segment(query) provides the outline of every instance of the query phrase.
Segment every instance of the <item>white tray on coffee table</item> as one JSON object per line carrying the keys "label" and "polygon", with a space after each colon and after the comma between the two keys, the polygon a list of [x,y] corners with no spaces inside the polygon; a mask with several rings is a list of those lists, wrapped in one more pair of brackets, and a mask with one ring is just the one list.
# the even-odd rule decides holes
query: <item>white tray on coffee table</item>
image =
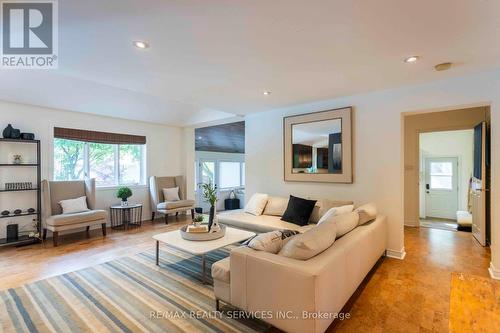
{"label": "white tray on coffee table", "polygon": [[207,241],[192,241],[183,239],[179,230],[172,231],[154,235],[153,238],[156,242],[156,265],[159,265],[159,247],[161,243],[193,255],[200,255],[202,259],[202,280],[205,285],[206,279],[205,254],[207,253],[235,243],[241,242],[255,236],[254,232],[247,231],[230,227],[226,227],[225,235],[221,238]]}

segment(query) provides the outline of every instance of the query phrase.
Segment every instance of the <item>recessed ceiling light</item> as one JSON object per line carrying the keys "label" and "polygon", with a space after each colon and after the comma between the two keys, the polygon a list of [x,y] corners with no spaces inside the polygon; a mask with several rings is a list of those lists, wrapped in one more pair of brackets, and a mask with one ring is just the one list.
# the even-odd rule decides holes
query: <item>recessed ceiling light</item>
{"label": "recessed ceiling light", "polygon": [[418,59],[419,61],[419,56],[413,55],[415,56],[406,57],[408,58],[404,59],[404,62],[407,63],[412,63],[417,61]]}
{"label": "recessed ceiling light", "polygon": [[269,95],[272,93],[269,91],[264,91],[263,94],[265,95]]}
{"label": "recessed ceiling light", "polygon": [[149,44],[147,42],[143,41],[134,41],[133,44],[136,48],[143,49],[149,48]]}
{"label": "recessed ceiling light", "polygon": [[202,138],[202,136],[198,136],[197,139],[201,140]]}

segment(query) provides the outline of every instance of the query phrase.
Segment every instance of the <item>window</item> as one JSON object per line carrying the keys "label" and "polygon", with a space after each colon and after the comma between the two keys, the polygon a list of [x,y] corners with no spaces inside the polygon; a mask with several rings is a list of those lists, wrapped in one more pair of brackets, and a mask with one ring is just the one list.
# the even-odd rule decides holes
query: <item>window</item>
{"label": "window", "polygon": [[54,140],[54,180],[78,180],[87,177],[96,179],[96,186],[102,186],[135,185],[145,184],[144,167],[144,145],[124,144],[114,144],[86,142],[56,138]]}
{"label": "window", "polygon": [[220,162],[219,170],[220,174],[219,184],[220,188],[226,188],[239,187],[241,180],[240,174],[241,176],[241,168],[239,162]]}
{"label": "window", "polygon": [[430,162],[430,185],[431,189],[435,189],[450,190],[453,188],[452,181],[453,183],[453,166],[452,162]]}

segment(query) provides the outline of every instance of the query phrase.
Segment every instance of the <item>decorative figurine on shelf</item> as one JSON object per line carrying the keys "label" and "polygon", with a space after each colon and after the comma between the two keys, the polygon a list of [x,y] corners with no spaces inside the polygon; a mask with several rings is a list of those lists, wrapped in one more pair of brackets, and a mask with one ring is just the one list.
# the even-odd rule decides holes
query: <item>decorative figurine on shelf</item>
{"label": "decorative figurine on shelf", "polygon": [[126,187],[122,187],[120,188],[119,188],[116,194],[116,196],[122,200],[121,202],[121,206],[126,207],[124,206],[128,206],[128,198],[132,196],[132,191],[130,188]]}
{"label": "decorative figurine on shelf", "polygon": [[218,199],[217,196],[217,186],[211,183],[205,183],[201,185],[201,186],[203,194],[203,199],[210,204],[210,213],[209,217],[208,230],[210,231],[216,215],[216,204]]}
{"label": "decorative figurine on shelf", "polygon": [[18,154],[14,154],[16,155],[13,155],[13,159],[12,163],[15,164],[21,164],[22,162],[22,155]]}
{"label": "decorative figurine on shelf", "polygon": [[12,135],[13,128],[11,124],[8,124],[6,128],[3,131],[3,138],[7,138],[5,139],[11,138],[11,133]]}

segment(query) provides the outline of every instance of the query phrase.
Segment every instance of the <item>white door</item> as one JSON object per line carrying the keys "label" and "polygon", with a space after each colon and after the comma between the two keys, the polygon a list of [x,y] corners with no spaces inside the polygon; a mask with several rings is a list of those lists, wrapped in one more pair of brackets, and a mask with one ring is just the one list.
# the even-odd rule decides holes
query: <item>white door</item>
{"label": "white door", "polygon": [[215,184],[216,180],[216,160],[208,160],[200,159],[198,167],[198,179],[197,202],[197,206],[202,208],[204,212],[208,211],[210,209],[210,205],[205,201],[203,197],[201,188],[201,184],[208,183]]}
{"label": "white door", "polygon": [[458,208],[458,161],[457,157],[444,157],[442,158],[426,158],[425,163],[425,173],[426,177],[425,190],[425,198],[426,216],[440,218],[455,219]]}

